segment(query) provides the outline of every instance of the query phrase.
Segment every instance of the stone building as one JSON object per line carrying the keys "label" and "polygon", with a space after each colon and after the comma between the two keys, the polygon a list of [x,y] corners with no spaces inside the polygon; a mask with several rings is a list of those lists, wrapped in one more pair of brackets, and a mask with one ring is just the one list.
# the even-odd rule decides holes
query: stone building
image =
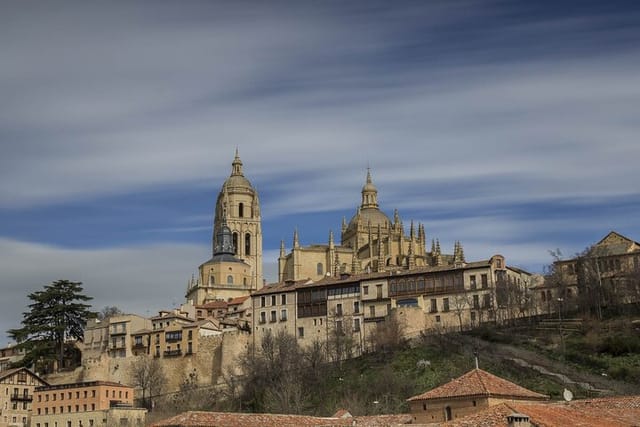
{"label": "stone building", "polygon": [[27,368],[16,368],[7,370],[0,372],[0,427],[25,427],[29,425],[35,388],[41,386],[45,386],[49,384]]}
{"label": "stone building", "polygon": [[296,336],[301,345],[307,346],[316,341],[328,343],[345,342],[352,346],[342,350],[355,356],[369,347],[379,327],[392,316],[399,322],[406,336],[415,336],[424,331],[441,331],[467,329],[485,322],[500,322],[523,315],[528,315],[528,291],[531,275],[525,271],[508,266],[503,256],[495,255],[488,260],[444,266],[427,266],[404,270],[325,277],[317,281],[310,280],[288,281],[268,285],[252,294],[253,340],[257,345],[265,334],[282,331]]}
{"label": "stone building", "polygon": [[31,427],[67,427],[128,426],[142,427],[145,425],[146,409],[133,407],[134,395],[134,388],[117,383],[104,381],[85,382],[42,386],[36,388],[34,395],[33,413]]}
{"label": "stone building", "polygon": [[262,236],[260,207],[258,193],[243,173],[242,164],[237,151],[232,164],[231,174],[222,186],[216,202],[214,218],[212,245],[213,254],[212,258],[200,265],[198,278],[189,282],[186,297],[190,305],[199,305],[211,300],[225,300],[245,295],[263,286],[262,265]]}
{"label": "stone building", "polygon": [[455,242],[453,255],[442,254],[439,240],[432,240],[430,251],[426,250],[427,238],[424,226],[419,223],[416,228],[412,220],[408,236],[396,209],[392,220],[379,208],[377,187],[373,184],[370,171],[368,171],[365,184],[361,192],[361,202],[356,213],[348,223],[343,217],[340,243],[335,243],[333,232],[329,232],[328,244],[300,245],[298,229],[294,230],[293,245],[288,255],[282,241],[278,260],[279,270],[279,281],[310,279],[318,280],[326,276],[337,277],[341,274],[348,273],[352,275],[367,272],[395,271],[401,269],[407,270],[425,266],[444,266],[464,262],[464,253],[461,243]]}
{"label": "stone building", "polygon": [[515,401],[536,402],[547,401],[550,397],[529,390],[480,369],[476,368],[457,378],[443,385],[424,393],[407,399],[410,405],[410,409],[416,423],[426,424],[431,423],[439,423],[454,420],[480,411],[490,406],[498,405],[505,402]]}

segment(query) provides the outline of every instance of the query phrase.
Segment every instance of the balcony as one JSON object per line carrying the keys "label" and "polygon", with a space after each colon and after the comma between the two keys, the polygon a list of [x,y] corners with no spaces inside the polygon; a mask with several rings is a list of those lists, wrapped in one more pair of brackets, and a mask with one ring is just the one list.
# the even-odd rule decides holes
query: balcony
{"label": "balcony", "polygon": [[182,335],[166,335],[165,337],[165,341],[168,342],[173,342],[182,341]]}
{"label": "balcony", "polygon": [[11,401],[25,401],[29,402],[33,401],[33,395],[16,394],[12,394],[11,397]]}
{"label": "balcony", "polygon": [[166,357],[178,357],[182,355],[182,351],[181,349],[177,349],[175,350],[165,350],[163,354],[165,358]]}

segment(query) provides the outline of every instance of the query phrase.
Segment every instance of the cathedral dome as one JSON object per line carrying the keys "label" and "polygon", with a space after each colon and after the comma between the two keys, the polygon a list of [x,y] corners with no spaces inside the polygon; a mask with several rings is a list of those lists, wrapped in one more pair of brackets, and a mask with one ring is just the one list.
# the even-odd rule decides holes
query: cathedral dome
{"label": "cathedral dome", "polygon": [[388,216],[381,211],[377,208],[366,208],[364,209],[360,209],[358,213],[351,218],[348,228],[356,227],[358,224],[369,225],[369,224],[373,227],[377,227],[379,224],[383,229],[391,222]]}

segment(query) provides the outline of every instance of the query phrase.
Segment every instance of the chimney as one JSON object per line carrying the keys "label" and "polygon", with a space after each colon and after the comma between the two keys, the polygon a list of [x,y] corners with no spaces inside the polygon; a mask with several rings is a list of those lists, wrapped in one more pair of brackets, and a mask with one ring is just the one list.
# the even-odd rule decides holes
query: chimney
{"label": "chimney", "polygon": [[531,427],[530,418],[526,415],[517,413],[513,413],[507,416],[508,427]]}

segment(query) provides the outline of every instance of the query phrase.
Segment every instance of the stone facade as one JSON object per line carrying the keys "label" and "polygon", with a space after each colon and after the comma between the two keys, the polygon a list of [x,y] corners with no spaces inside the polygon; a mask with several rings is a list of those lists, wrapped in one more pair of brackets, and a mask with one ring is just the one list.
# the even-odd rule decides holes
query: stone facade
{"label": "stone facade", "polygon": [[424,226],[420,224],[414,227],[414,222],[410,222],[409,233],[405,235],[405,228],[396,209],[392,220],[379,208],[377,188],[373,184],[369,170],[361,194],[361,203],[356,213],[348,223],[343,219],[340,244],[335,244],[333,233],[329,232],[328,244],[313,244],[306,246],[300,245],[298,230],[294,231],[292,250],[288,255],[282,241],[278,260],[279,270],[279,281],[300,280],[309,278],[315,281],[327,276],[337,277],[341,274],[348,273],[353,275],[365,272],[373,272],[407,270],[425,266],[444,266],[464,262],[464,254],[462,246],[458,241],[454,246],[454,251],[452,255],[443,254],[438,240],[432,240],[430,252],[426,248],[427,238]]}
{"label": "stone facade", "polygon": [[18,368],[0,372],[0,427],[24,427],[28,426],[33,404],[34,392],[36,387],[48,385],[49,384],[27,368]]}
{"label": "stone facade", "polygon": [[243,173],[241,161],[236,150],[231,175],[224,183],[216,201],[212,241],[213,257],[199,266],[198,278],[189,281],[186,297],[190,305],[199,305],[211,300],[226,300],[245,295],[263,286],[262,259],[262,236],[260,207],[258,193]]}

